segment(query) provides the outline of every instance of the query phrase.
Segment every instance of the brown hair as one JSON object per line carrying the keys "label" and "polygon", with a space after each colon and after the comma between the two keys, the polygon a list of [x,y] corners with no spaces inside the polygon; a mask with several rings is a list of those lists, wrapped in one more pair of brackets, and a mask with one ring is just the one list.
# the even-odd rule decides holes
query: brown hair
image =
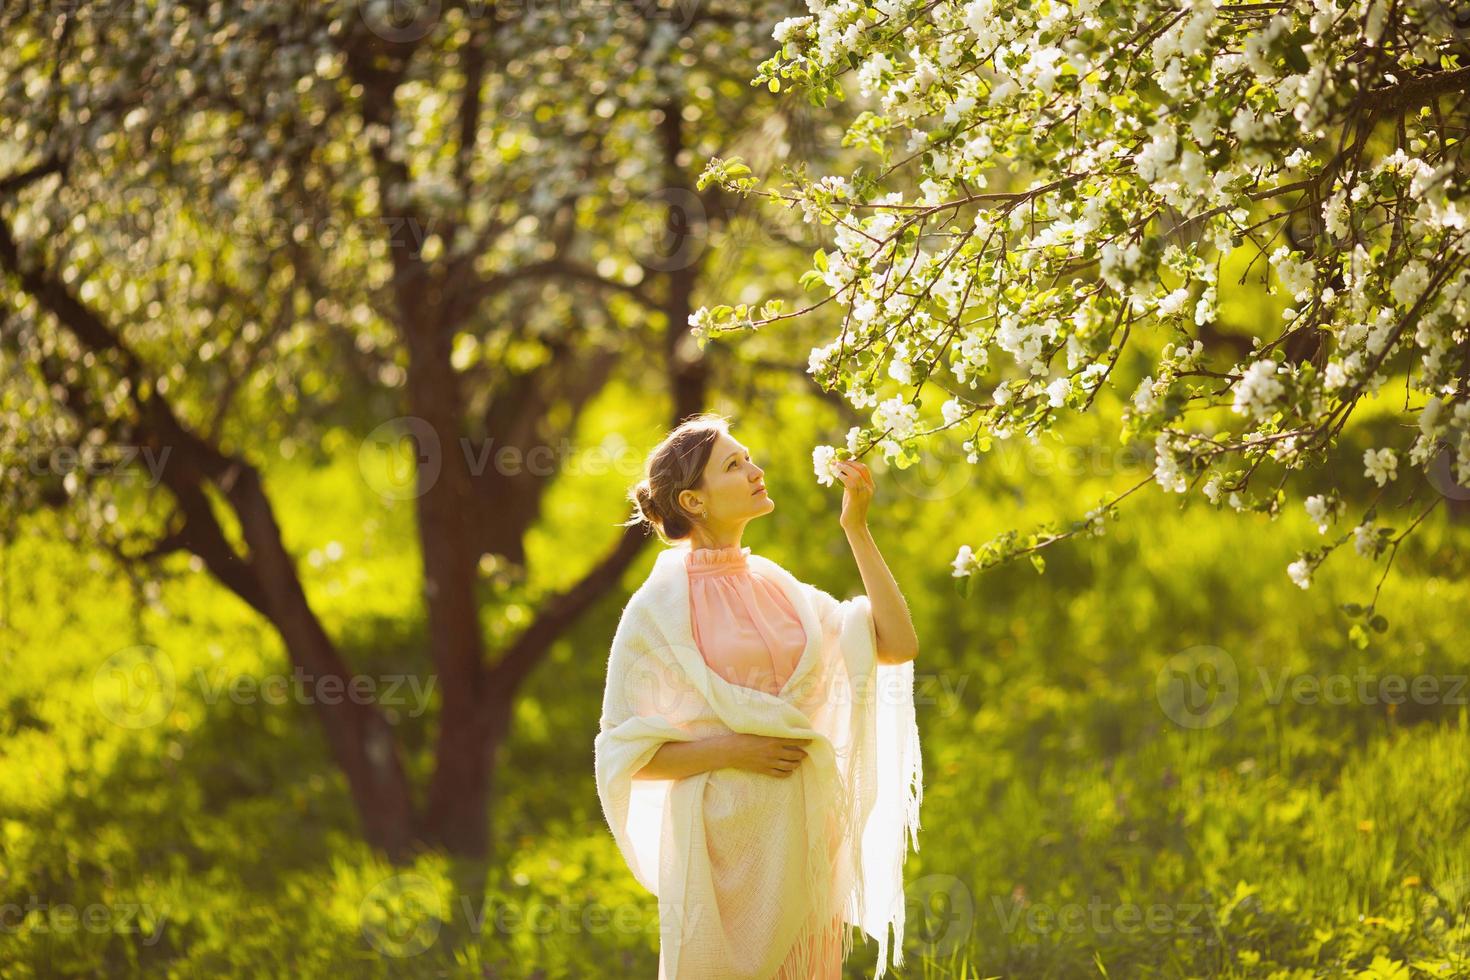
{"label": "brown hair", "polygon": [[697,488],[702,482],[704,470],[719,434],[728,433],[729,419],[721,414],[706,412],[686,418],[650,452],[645,467],[645,476],[629,490],[628,499],[634,504],[635,513],[624,525],[640,522],[646,523],[667,543],[688,537],[693,527],[693,518],[678,502],[678,496],[683,490]]}

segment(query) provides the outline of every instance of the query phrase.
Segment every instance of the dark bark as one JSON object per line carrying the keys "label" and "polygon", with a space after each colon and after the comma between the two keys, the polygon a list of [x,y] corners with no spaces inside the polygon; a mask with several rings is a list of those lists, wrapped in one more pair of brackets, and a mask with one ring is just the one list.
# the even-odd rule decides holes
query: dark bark
{"label": "dark bark", "polygon": [[450,360],[449,332],[434,324],[407,329],[410,355],[407,386],[411,413],[426,423],[438,441],[436,461],[431,462],[434,448],[422,454],[417,508],[430,650],[439,679],[441,702],[436,750],[436,768],[430,784],[423,825],[426,838],[452,852],[472,857],[484,857],[488,846],[487,792],[490,758],[481,711],[485,690],[484,649],[476,591],[479,552],[470,519],[475,512],[469,471],[461,445],[462,404],[459,383]]}
{"label": "dark bark", "polygon": [[[176,540],[202,559],[215,577],[268,619],[282,639],[294,667],[315,683],[330,677],[346,692],[353,675],[328,637],[308,603],[257,471],[242,459],[225,453],[183,425],[119,334],[47,271],[24,264],[9,227],[0,221],[0,266],[93,354],[113,365],[129,382],[133,433],[155,452],[170,452],[161,475],[185,520]],[[322,727],[335,760],[346,777],[367,840],[396,860],[406,856],[413,838],[412,797],[391,727],[375,706],[347,697],[320,697],[312,699],[312,710]],[[234,510],[249,550],[245,556],[236,552],[216,519],[204,487],[214,485]],[[95,403],[73,400],[71,408],[92,413],[86,423],[109,429],[113,424]]]}

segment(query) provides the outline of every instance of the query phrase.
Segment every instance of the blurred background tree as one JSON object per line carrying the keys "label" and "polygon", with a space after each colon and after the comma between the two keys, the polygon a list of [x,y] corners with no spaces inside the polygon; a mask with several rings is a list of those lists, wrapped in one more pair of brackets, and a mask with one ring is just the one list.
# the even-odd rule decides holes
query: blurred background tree
{"label": "blurred background tree", "polygon": [[[414,500],[423,566],[427,664],[440,681],[435,766],[419,808],[391,728],[371,704],[317,704],[318,718],[353,791],[368,839],[400,858],[420,841],[483,857],[491,776],[522,684],[560,634],[616,583],[646,541],[640,527],[586,545],[590,561],[566,587],[529,597],[535,616],[497,649],[487,649],[482,616],[525,582],[526,539],[565,460],[557,456],[587,406],[615,374],[668,398],[668,424],[707,406],[710,366],[685,335],[695,295],[712,276],[729,286],[777,261],[763,253],[732,269],[710,262],[712,236],[760,234],[762,247],[808,246],[777,228],[740,227],[736,203],[720,191],[695,191],[692,178],[712,151],[739,149],[776,160],[798,141],[805,155],[822,154],[809,112],[776,110],[746,76],[782,5],[663,5],[515,9],[476,5],[235,3],[24,5],[4,13],[1,264],[9,293],[3,335],[8,384],[5,448],[20,457],[136,450],[161,460],[161,493],[120,495],[105,474],[8,472],[7,514],[39,506],[66,507],[75,537],[104,543],[132,575],[157,575],[170,555],[186,553],[275,627],[297,669],[348,680],[353,669],[304,593],[262,469],[275,454],[312,453],[326,426],[343,425],[391,448],[412,441],[412,475],[386,492]],[[608,501],[609,524],[626,515]]]}

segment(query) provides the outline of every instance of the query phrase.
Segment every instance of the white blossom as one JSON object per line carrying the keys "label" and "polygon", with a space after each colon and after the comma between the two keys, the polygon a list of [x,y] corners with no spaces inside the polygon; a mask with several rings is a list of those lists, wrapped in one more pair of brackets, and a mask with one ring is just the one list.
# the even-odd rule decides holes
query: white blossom
{"label": "white blossom", "polygon": [[1153,390],[1153,376],[1146,376],[1139,384],[1132,396],[1132,402],[1135,412],[1142,414],[1153,413],[1158,407],[1158,400]]}
{"label": "white blossom", "polygon": [[1330,523],[1335,520],[1337,508],[1333,505],[1336,503],[1325,495],[1310,495],[1303,504],[1309,516],[1318,527],[1319,534],[1325,533]]}
{"label": "white blossom", "polygon": [[1412,306],[1421,296],[1428,284],[1430,271],[1422,261],[1415,259],[1406,264],[1391,282],[1390,290],[1396,302],[1402,307],[1407,308]]}
{"label": "white blossom", "polygon": [[905,385],[911,384],[913,380],[912,367],[908,359],[910,354],[908,343],[904,341],[900,341],[894,344],[893,355],[888,368],[888,373],[891,378]]}
{"label": "white blossom", "polygon": [[880,430],[892,430],[891,437],[897,440],[905,439],[912,435],[916,427],[918,416],[918,407],[898,396],[883,400],[873,414],[873,425]]}
{"label": "white blossom", "polygon": [[813,468],[819,484],[829,486],[841,478],[833,465],[838,461],[837,450],[829,445],[818,445],[812,450]]}
{"label": "white blossom", "polygon": [[1365,475],[1375,480],[1379,487],[1384,486],[1388,481],[1396,478],[1397,459],[1394,450],[1389,447],[1377,450],[1369,449],[1364,451],[1363,460],[1365,467]]}
{"label": "white blossom", "polygon": [[1248,415],[1253,418],[1258,418],[1267,412],[1271,406],[1284,392],[1285,388],[1275,377],[1280,366],[1272,360],[1259,360],[1251,364],[1235,387],[1233,410],[1236,414]]}
{"label": "white blossom", "polygon": [[1376,556],[1377,546],[1377,533],[1374,521],[1367,521],[1355,527],[1353,531],[1354,537],[1354,548],[1358,555],[1371,558]]}
{"label": "white blossom", "polygon": [[1287,572],[1293,582],[1301,589],[1307,589],[1311,584],[1311,566],[1307,559],[1301,557],[1287,566]]}
{"label": "white blossom", "polygon": [[783,44],[792,39],[798,33],[798,29],[804,27],[812,21],[812,17],[808,16],[787,17],[780,21],[773,27],[772,36],[777,42]]}
{"label": "white blossom", "polygon": [[961,545],[951,564],[953,569],[952,577],[965,577],[973,568],[973,554],[971,545]]}
{"label": "white blossom", "polygon": [[1280,246],[1270,254],[1270,260],[1288,293],[1297,301],[1301,301],[1311,294],[1316,272],[1313,262],[1308,258],[1302,257],[1286,246]]}
{"label": "white blossom", "polygon": [[1159,433],[1155,441],[1155,462],[1154,477],[1159,486],[1167,491],[1181,493],[1187,491],[1187,479],[1172,451],[1170,436],[1165,433]]}

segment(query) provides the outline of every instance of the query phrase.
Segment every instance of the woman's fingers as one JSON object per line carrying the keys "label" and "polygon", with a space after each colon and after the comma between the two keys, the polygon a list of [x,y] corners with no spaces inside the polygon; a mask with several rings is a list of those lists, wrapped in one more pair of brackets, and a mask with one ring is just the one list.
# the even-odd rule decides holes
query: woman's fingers
{"label": "woman's fingers", "polygon": [[798,769],[808,754],[804,744],[812,741],[812,737],[772,737],[776,744],[776,755],[766,770],[767,774],[778,777],[788,777]]}
{"label": "woman's fingers", "polygon": [[855,485],[864,486],[871,491],[876,491],[876,486],[870,468],[859,460],[839,460],[838,465],[845,485],[851,487]]}

